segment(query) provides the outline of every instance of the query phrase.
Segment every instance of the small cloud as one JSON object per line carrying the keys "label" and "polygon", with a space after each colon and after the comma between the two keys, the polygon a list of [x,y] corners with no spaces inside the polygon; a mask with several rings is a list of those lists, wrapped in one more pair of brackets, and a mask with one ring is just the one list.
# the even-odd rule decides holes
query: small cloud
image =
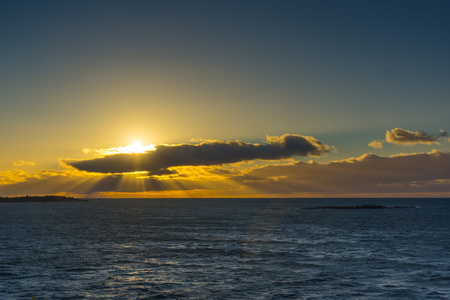
{"label": "small cloud", "polygon": [[435,136],[427,133],[421,130],[415,132],[399,128],[396,128],[386,132],[386,142],[403,145],[414,145],[419,143],[422,144],[439,144],[439,139]]}
{"label": "small cloud", "polygon": [[15,166],[34,166],[35,164],[35,162],[27,161],[20,160],[16,161],[12,164]]}
{"label": "small cloud", "polygon": [[449,134],[447,132],[441,129],[440,132],[439,136],[444,137],[445,137]]}
{"label": "small cloud", "polygon": [[383,148],[383,141],[381,140],[375,140],[371,142],[368,145],[371,147],[379,149]]}

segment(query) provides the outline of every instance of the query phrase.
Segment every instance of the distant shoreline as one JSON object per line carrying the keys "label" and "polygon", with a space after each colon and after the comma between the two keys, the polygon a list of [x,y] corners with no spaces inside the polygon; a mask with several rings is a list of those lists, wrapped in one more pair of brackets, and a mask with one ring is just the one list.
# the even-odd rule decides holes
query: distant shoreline
{"label": "distant shoreline", "polygon": [[10,197],[0,197],[0,203],[6,203],[27,202],[86,202],[89,200],[80,199],[72,197],[62,196],[49,195],[43,196],[30,196],[26,195],[28,196]]}

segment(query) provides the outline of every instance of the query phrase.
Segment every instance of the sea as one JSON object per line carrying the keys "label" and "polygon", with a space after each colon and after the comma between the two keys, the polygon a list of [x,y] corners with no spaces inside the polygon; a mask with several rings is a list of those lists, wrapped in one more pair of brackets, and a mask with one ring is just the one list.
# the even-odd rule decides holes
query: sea
{"label": "sea", "polygon": [[[450,199],[96,199],[85,202],[37,203],[0,203],[0,299],[145,299],[450,299]],[[329,206],[353,206],[367,204],[381,205],[391,208],[379,209],[343,209],[323,208]]]}

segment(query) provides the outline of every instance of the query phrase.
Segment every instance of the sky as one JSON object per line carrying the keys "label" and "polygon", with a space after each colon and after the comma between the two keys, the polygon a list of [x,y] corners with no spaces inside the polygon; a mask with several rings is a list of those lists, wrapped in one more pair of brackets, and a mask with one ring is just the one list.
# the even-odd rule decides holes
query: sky
{"label": "sky", "polygon": [[262,0],[192,1],[176,0],[154,1],[46,1],[0,1],[0,196],[40,195],[53,194],[81,197],[440,197],[450,197],[450,141],[448,136],[450,103],[450,32],[450,1],[268,1]]}

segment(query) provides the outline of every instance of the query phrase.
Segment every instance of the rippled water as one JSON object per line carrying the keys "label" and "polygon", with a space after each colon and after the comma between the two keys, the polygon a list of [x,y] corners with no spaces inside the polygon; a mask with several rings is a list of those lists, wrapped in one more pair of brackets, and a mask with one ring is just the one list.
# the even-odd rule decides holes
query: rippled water
{"label": "rippled water", "polygon": [[406,209],[352,210],[302,209],[311,206],[366,204],[368,200],[356,199],[156,199],[105,199],[76,203],[0,203],[0,299],[72,299],[284,299],[450,299],[450,199],[424,199],[370,200],[369,203],[419,207]]}

